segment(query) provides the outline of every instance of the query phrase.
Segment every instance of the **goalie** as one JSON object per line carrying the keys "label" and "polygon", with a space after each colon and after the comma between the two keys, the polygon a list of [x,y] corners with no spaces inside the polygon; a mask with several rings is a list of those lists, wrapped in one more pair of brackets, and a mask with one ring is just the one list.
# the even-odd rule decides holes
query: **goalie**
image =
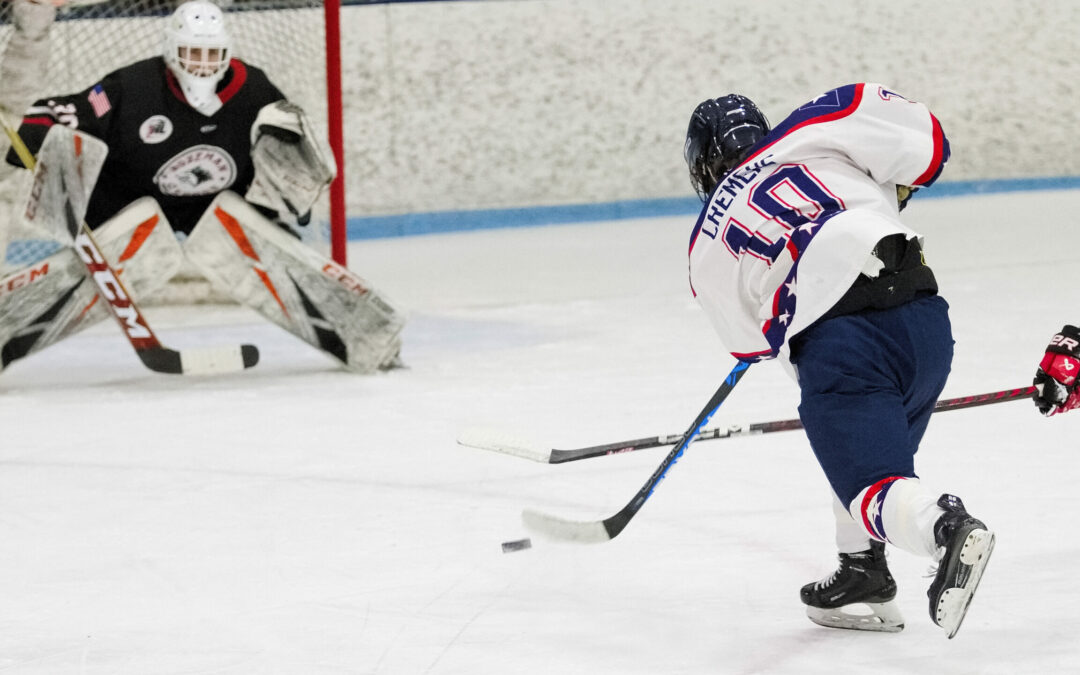
{"label": "goalie", "polygon": [[[33,187],[15,203],[26,206],[20,225],[49,231],[47,213],[59,210],[56,201],[76,203],[113,264],[122,268],[136,294],[151,293],[164,285],[186,260],[219,289],[359,372],[398,366],[402,313],[354,274],[304,244],[316,200],[336,175],[332,155],[313,133],[303,109],[288,101],[262,70],[234,58],[222,11],[212,3],[196,0],[181,4],[166,22],[163,54],[119,68],[82,93],[41,98],[28,107],[17,134],[40,160]],[[52,308],[69,289],[61,283],[62,273],[53,284],[38,283],[34,292],[44,296],[28,302],[33,284],[16,281],[19,292],[0,296],[0,348],[5,354],[0,366],[56,341],[86,323],[76,301],[55,316],[71,314],[69,324],[55,325],[32,345],[10,346],[21,328],[7,319],[21,305],[25,321],[40,323],[40,317],[28,314],[25,307]],[[71,183],[57,187],[44,171],[77,161],[85,195],[71,194]],[[9,165],[23,166],[14,147],[6,155]],[[39,42],[48,38],[38,25],[34,32]],[[58,258],[53,271],[71,261]],[[14,275],[26,274],[26,259]],[[98,174],[95,182],[84,176]]]}

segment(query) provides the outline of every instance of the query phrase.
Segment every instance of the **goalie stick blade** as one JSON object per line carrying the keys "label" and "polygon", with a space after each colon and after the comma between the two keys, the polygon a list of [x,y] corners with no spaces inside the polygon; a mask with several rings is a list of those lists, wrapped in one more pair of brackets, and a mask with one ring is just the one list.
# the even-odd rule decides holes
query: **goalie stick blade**
{"label": "goalie stick blade", "polygon": [[206,375],[215,375],[236,372],[249,368],[257,364],[259,357],[258,349],[251,344],[238,346],[177,350],[161,347],[139,350],[138,354],[145,366],[156,372],[168,374]]}
{"label": "goalie stick blade", "polygon": [[550,463],[553,449],[543,447],[527,439],[492,429],[478,427],[464,430],[457,438],[457,443],[463,446],[492,451],[514,456],[542,463]]}
{"label": "goalie stick blade", "polygon": [[535,533],[551,539],[577,543],[602,543],[610,540],[615,536],[608,532],[603,521],[595,521],[587,522],[573,521],[537,511],[527,509],[522,512],[522,520],[527,529]]}

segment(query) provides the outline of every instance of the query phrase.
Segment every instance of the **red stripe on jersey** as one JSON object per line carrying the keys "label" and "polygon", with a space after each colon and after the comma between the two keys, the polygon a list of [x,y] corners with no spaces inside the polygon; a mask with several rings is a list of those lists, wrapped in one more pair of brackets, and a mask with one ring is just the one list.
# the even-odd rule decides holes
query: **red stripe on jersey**
{"label": "red stripe on jersey", "polygon": [[186,104],[187,100],[183,93],[175,76],[170,69],[166,69],[166,82],[169,89],[174,95],[178,99]]}
{"label": "red stripe on jersey", "polygon": [[739,165],[740,167],[750,162],[763,153],[770,147],[787,136],[802,128],[815,124],[830,122],[851,115],[859,106],[863,97],[864,83],[854,84],[854,93],[852,102],[845,108],[831,113],[814,117],[799,123],[786,131],[783,136],[775,139],[744,159]]}
{"label": "red stripe on jersey", "polygon": [[230,60],[230,69],[232,72],[232,78],[228,85],[219,92],[218,97],[223,105],[232,97],[236,94],[246,81],[247,74],[246,67],[240,60],[234,58]]}
{"label": "red stripe on jersey", "polygon": [[[217,95],[222,104],[226,103],[229,99],[236,95],[246,81],[247,75],[246,65],[241,61],[237,59],[231,59],[229,67],[231,72],[227,77],[231,75],[230,81]],[[171,92],[180,100],[187,103],[187,100],[183,93],[175,76],[170,70],[166,70],[166,78],[167,84]]]}
{"label": "red stripe on jersey", "polygon": [[931,113],[933,145],[933,152],[931,161],[926,171],[915,180],[912,185],[915,186],[923,185],[933,179],[941,169],[941,165],[944,151],[944,134],[938,119]]}

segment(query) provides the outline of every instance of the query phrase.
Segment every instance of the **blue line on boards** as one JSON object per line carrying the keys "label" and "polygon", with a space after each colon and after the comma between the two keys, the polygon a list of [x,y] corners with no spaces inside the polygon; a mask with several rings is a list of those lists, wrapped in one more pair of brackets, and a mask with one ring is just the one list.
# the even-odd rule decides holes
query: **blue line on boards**
{"label": "blue line on boards", "polygon": [[[380,216],[354,217],[347,219],[347,235],[349,240],[357,240],[516,227],[525,227],[672,216],[696,216],[702,206],[696,197],[677,197],[565,205],[431,212]],[[939,183],[915,196],[914,200],[994,194],[1023,191],[1080,189],[1080,176],[1017,178],[947,182]]]}

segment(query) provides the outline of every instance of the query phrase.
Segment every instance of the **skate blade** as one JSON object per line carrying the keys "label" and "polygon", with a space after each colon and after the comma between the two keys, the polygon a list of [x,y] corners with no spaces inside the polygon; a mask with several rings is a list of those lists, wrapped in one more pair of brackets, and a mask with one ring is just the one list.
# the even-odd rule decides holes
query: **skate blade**
{"label": "skate blade", "polygon": [[897,605],[894,601],[883,603],[854,603],[838,608],[827,609],[807,606],[806,611],[808,618],[813,622],[824,627],[853,630],[895,633],[902,631],[904,627],[904,621]]}
{"label": "skate blade", "polygon": [[938,603],[936,614],[936,621],[945,631],[948,638],[952,639],[960,629],[995,544],[995,536],[993,532],[979,529],[971,531],[968,535],[960,555],[960,563],[971,566],[966,583],[961,587],[950,588],[944,591]]}

